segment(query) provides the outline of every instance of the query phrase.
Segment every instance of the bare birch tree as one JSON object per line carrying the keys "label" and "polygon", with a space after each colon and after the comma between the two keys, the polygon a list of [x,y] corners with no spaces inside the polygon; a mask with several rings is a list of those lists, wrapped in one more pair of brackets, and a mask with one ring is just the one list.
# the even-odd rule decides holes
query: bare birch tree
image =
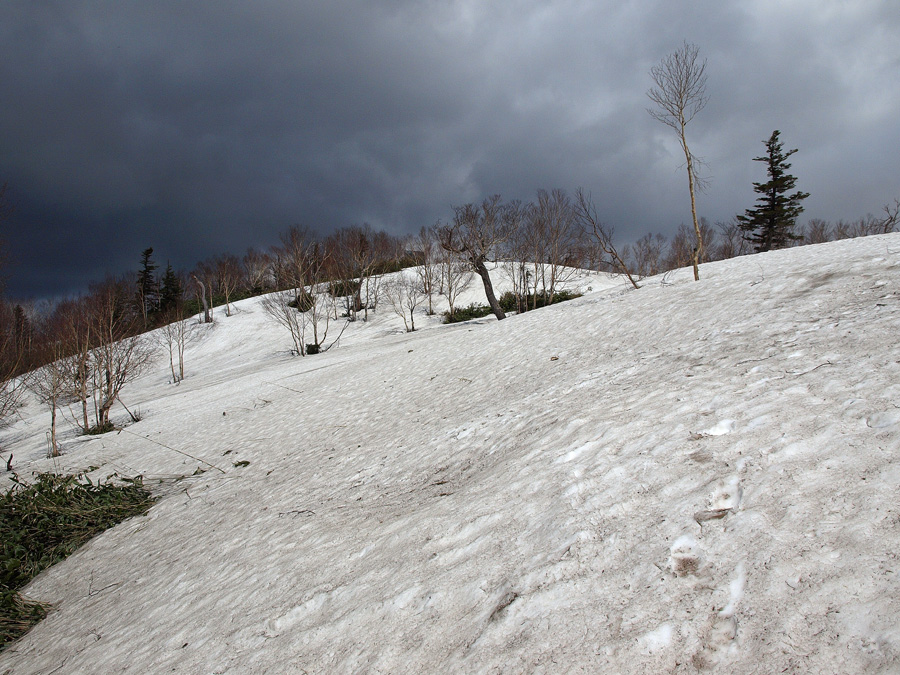
{"label": "bare birch tree", "polygon": [[[261,303],[264,310],[271,319],[288,330],[294,347],[293,351],[300,356],[319,352],[327,337],[333,313],[332,285],[325,280],[325,273],[328,268],[329,250],[304,228],[293,227],[281,236],[282,244],[274,253],[280,290],[264,297]],[[309,336],[313,341],[307,342]]]}
{"label": "bare birch tree", "polygon": [[[572,264],[575,250],[579,244],[580,232],[576,222],[576,212],[571,201],[566,192],[560,189],[553,189],[552,191],[538,190],[534,212],[541,225],[539,231],[543,240],[542,250],[544,254],[541,260],[534,260],[536,264],[540,262],[541,285],[545,303],[551,304],[559,285],[567,280],[574,273]],[[535,293],[534,308],[538,303],[537,293]]]}
{"label": "bare birch tree", "polygon": [[157,330],[156,335],[159,342],[167,351],[173,384],[179,384],[184,378],[185,350],[187,345],[194,340],[197,335],[197,324],[190,321],[184,316],[183,308],[179,306],[169,312],[166,318],[166,323]]}
{"label": "bare birch tree", "polygon": [[447,300],[449,307],[448,314],[452,319],[459,296],[470,284],[474,276],[474,272],[469,265],[462,261],[449,251],[443,251],[440,264],[441,270],[440,274],[443,287],[443,294]]}
{"label": "bare birch tree", "polygon": [[483,282],[486,298],[497,320],[505,319],[505,315],[495,295],[489,272],[485,264],[498,247],[505,241],[509,233],[508,226],[504,219],[499,195],[495,195],[483,201],[481,205],[469,204],[455,208],[454,224],[439,227],[440,244],[446,250],[456,254],[466,261],[479,276]]}
{"label": "bare birch tree", "polygon": [[290,335],[293,347],[292,352],[300,356],[305,356],[306,352],[305,343],[305,337],[306,321],[303,313],[297,309],[297,293],[292,289],[276,291],[263,297],[261,301],[262,308],[273,321],[287,329]]}
{"label": "bare birch tree", "polygon": [[[19,362],[16,358],[4,359],[0,368],[0,429],[14,422],[22,403],[22,397],[26,389],[26,378],[18,374]],[[0,352],[15,351],[11,345],[14,339],[4,331],[0,337]]]}
{"label": "bare birch tree", "polygon": [[224,254],[214,259],[213,263],[215,267],[216,276],[218,287],[224,296],[226,316],[231,317],[231,297],[239,287],[242,280],[243,272],[240,260],[234,254]]}
{"label": "bare birch tree", "polygon": [[703,251],[703,239],[696,208],[696,191],[699,187],[696,172],[699,161],[690,151],[686,136],[686,126],[706,105],[708,98],[706,94],[706,60],[699,60],[699,47],[685,42],[681,48],[666,57],[649,71],[656,86],[648,90],[648,96],[657,108],[648,110],[651,116],[676,131],[685,157],[696,245],[691,253],[695,281],[699,279],[699,266]]}
{"label": "bare birch tree", "polygon": [[89,403],[93,396],[93,331],[95,327],[92,321],[89,303],[87,297],[65,301],[59,304],[54,312],[57,323],[57,338],[65,344],[69,358],[65,362],[68,368],[68,379],[72,392],[73,402],[80,404],[80,417],[76,415],[72,421],[86,433],[91,427],[89,416]]}
{"label": "bare birch tree", "polygon": [[631,248],[631,255],[633,259],[636,274],[641,278],[657,275],[662,271],[661,267],[667,239],[660,233],[647,233],[633,244]]}
{"label": "bare birch tree", "polygon": [[261,293],[271,287],[271,276],[272,276],[270,256],[266,253],[257,251],[253,248],[249,248],[241,261],[243,270],[243,274],[250,292],[256,294]]}
{"label": "bare birch tree", "polygon": [[604,224],[600,219],[590,196],[585,194],[580,187],[576,192],[575,203],[575,217],[586,236],[592,237],[600,250],[598,257],[600,267],[605,266],[625,275],[635,289],[640,288],[623,256],[618,250],[613,241],[614,229]]}
{"label": "bare birch tree", "polygon": [[72,357],[62,357],[63,349],[58,342],[52,349],[52,358],[57,357],[31,374],[28,379],[28,387],[42,403],[48,406],[51,414],[51,421],[48,453],[50,457],[58,457],[60,453],[57,437],[57,413],[60,406],[73,401],[75,393],[70,377]]}
{"label": "bare birch tree", "polygon": [[119,397],[124,386],[140,375],[152,360],[153,348],[144,335],[135,335],[127,314],[122,311],[122,297],[121,284],[114,281],[107,281],[94,289],[89,305],[90,319],[93,326],[91,333],[96,338],[96,346],[92,348],[91,361],[93,368],[93,388],[97,428],[102,429],[110,425],[109,414],[113,405]]}
{"label": "bare birch tree", "polygon": [[417,274],[420,280],[422,289],[427,299],[428,307],[427,312],[430,316],[434,314],[433,299],[437,289],[439,274],[439,258],[436,243],[436,234],[432,228],[427,228],[423,226],[417,237],[413,239],[412,244],[417,250],[417,255],[421,256],[420,264],[417,268]]}
{"label": "bare birch tree", "polygon": [[426,295],[417,279],[409,277],[402,271],[384,282],[381,287],[381,293],[383,298],[391,307],[395,314],[402,318],[406,332],[415,332],[414,316],[415,310],[424,299]]}

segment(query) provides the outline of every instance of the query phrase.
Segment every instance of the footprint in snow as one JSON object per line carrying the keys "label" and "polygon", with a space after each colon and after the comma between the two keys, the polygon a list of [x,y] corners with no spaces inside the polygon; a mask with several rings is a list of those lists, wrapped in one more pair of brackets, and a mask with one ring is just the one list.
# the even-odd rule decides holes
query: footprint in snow
{"label": "footprint in snow", "polygon": [[868,427],[876,429],[881,429],[900,424],[900,410],[893,411],[888,411],[872,414],[865,420]]}
{"label": "footprint in snow", "polygon": [[718,436],[727,434],[733,431],[735,427],[735,421],[731,419],[725,419],[720,421],[715,425],[709,429],[708,429],[701,433],[707,436]]}
{"label": "footprint in snow", "polygon": [[694,575],[699,571],[701,563],[701,559],[699,554],[697,541],[689,535],[682,535],[674,541],[670,549],[669,568],[675,576],[682,577],[690,575]]}
{"label": "footprint in snow", "polygon": [[694,514],[695,521],[702,525],[705,521],[721,519],[730,513],[736,512],[742,498],[742,490],[738,476],[733,476],[718,486],[708,500],[707,509]]}
{"label": "footprint in snow", "polygon": [[743,564],[738,564],[727,589],[721,589],[727,593],[728,603],[711,616],[704,632],[703,647],[692,656],[692,663],[698,670],[713,667],[724,662],[730,657],[736,655],[737,645],[735,641],[738,632],[737,609],[739,604],[743,597],[746,580],[746,574]]}
{"label": "footprint in snow", "polygon": [[724,435],[732,432],[735,427],[735,421],[730,419],[725,419],[720,421],[712,427],[700,432],[695,432],[690,434],[690,440],[695,441],[705,438]]}

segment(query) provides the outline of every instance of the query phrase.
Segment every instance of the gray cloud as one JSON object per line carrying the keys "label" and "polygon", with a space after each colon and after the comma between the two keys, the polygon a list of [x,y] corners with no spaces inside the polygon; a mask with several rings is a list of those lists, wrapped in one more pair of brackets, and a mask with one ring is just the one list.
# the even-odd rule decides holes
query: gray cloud
{"label": "gray cloud", "polygon": [[280,230],[299,222],[321,230],[366,221],[400,235],[450,215],[450,206],[494,194],[528,200],[537,188],[591,189],[602,215],[626,241],[651,230],[669,233],[690,215],[682,164],[673,134],[646,114],[649,67],[686,40],[698,44],[708,61],[710,103],[688,129],[694,151],[707,161],[711,184],[698,206],[709,220],[726,219],[753,204],[752,181],[764,178],[755,157],[776,127],[788,146],[801,148],[793,160],[800,187],[810,192],[807,217],[857,218],[900,195],[897,123],[900,10],[892,0],[725,3],[717,1],[620,3],[585,0],[490,2],[467,0],[451,2],[21,2],[0,4],[0,80],[6,103],[0,110],[0,180],[8,182],[16,216],[2,227],[10,248],[12,293],[45,295],[76,291],[109,272],[135,268],[142,248],[153,245],[159,258],[185,267],[208,255],[274,243]]}

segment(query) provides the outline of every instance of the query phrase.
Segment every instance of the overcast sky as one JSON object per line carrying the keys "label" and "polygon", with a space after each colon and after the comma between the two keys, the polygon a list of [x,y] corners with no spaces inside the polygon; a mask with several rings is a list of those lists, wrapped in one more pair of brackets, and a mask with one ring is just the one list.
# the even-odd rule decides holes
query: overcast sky
{"label": "overcast sky", "polygon": [[673,131],[647,115],[650,67],[687,41],[696,44],[707,61],[709,104],[688,127],[689,144],[707,162],[710,185],[697,204],[709,221],[726,220],[754,204],[753,181],[765,180],[762,141],[779,128],[786,148],[800,148],[792,161],[799,189],[812,193],[801,218],[849,219],[876,212],[900,194],[900,3],[895,0],[642,0],[503,0],[154,1],[4,0],[0,5],[0,178],[16,211],[3,225],[10,295],[41,297],[77,292],[104,275],[137,268],[142,250],[152,245],[157,262],[187,268],[209,255],[270,246],[293,223],[322,231],[363,222],[399,235],[449,217],[454,206],[495,194],[527,201],[540,188],[587,189],[623,244],[653,230],[669,235],[691,216],[682,158]]}

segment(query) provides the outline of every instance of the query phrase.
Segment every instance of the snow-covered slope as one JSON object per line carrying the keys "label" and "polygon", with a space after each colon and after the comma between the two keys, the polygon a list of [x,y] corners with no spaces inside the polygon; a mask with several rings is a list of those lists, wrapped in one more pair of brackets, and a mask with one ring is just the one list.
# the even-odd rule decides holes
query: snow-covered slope
{"label": "snow-covered slope", "polygon": [[[53,604],[52,614],[0,657],[0,673],[570,672],[896,672],[900,665],[900,347],[900,234],[799,248],[702,266],[699,284],[685,271],[650,280],[637,292],[618,282],[571,302],[497,322],[493,319],[402,334],[385,316],[349,331],[336,349],[305,359],[287,357],[287,342],[252,299],[218,322],[187,354],[188,380],[169,386],[162,366],[123,393],[145,416],[121,432],[87,440],[68,438],[60,469],[102,467],[95,475],[117,472],[161,479],[165,496],[148,514],[109,531],[29,585],[28,595]],[[2,438],[18,459],[40,456],[47,416],[30,406],[24,419]],[[18,471],[47,469],[50,461],[34,459]]]}

